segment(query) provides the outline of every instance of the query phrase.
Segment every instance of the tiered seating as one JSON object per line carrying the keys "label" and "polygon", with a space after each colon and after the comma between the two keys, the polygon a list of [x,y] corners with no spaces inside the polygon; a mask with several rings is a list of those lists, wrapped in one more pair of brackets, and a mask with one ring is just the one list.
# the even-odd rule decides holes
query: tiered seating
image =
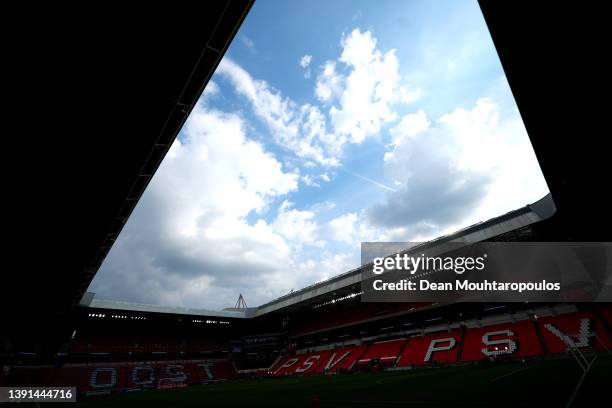
{"label": "tiered seating", "polygon": [[561,353],[566,352],[569,347],[592,347],[596,349],[603,348],[602,342],[608,347],[612,347],[612,340],[601,323],[596,319],[592,313],[586,312],[578,312],[576,313],[545,317],[539,319],[538,324],[548,348],[548,351],[552,353]]}
{"label": "tiered seating", "polygon": [[13,384],[27,384],[33,386],[64,386],[68,384],[76,386],[79,393],[85,392],[127,389],[137,387],[148,387],[155,388],[165,384],[192,384],[207,381],[227,379],[235,377],[236,374],[229,360],[206,361],[183,362],[110,363],[90,365],[73,365],[60,368],[40,367],[13,367],[9,381]]}
{"label": "tiered seating", "polygon": [[304,323],[297,331],[296,334],[304,334],[346,325],[349,324],[355,324],[381,316],[387,316],[424,306],[428,303],[364,303],[351,306],[350,313],[344,313],[345,309],[339,308],[337,310],[328,308],[321,311],[308,322]]}
{"label": "tiered seating", "polygon": [[236,377],[236,373],[233,368],[233,367],[229,361],[219,361],[215,362],[206,361],[187,365],[186,366],[186,371],[188,376],[188,380],[191,384],[196,383],[209,382],[209,381],[230,379]]}
{"label": "tiered seating", "polygon": [[[612,346],[612,339],[603,322],[599,320],[591,312],[577,312],[551,316],[538,316],[535,321],[525,319],[517,322],[498,323],[511,316],[504,316],[491,320],[494,324],[483,327],[447,330],[413,336],[409,338],[375,342],[371,344],[356,345],[286,356],[279,361],[270,371],[271,375],[298,375],[348,371],[362,365],[372,369],[380,368],[381,364],[373,364],[374,359],[386,366],[396,365],[402,367],[455,363],[459,360],[466,362],[495,358],[519,358],[537,356],[543,353],[541,341],[546,343],[546,349],[552,353],[563,353],[572,348]],[[234,378],[237,374],[233,365],[228,359],[213,360],[195,360],[164,362],[157,361],[125,363],[67,364],[63,368],[37,367],[12,367],[8,377],[0,380],[13,384],[56,386],[75,384],[80,392],[119,390],[135,387],[156,387],[198,383]],[[97,339],[97,343],[86,345],[88,350],[122,350],[134,343],[125,338],[103,337]],[[150,338],[147,347],[158,347],[167,352],[169,338]],[[605,306],[598,311],[606,318],[611,308]],[[173,344],[183,347],[189,346],[189,342],[176,340]],[[543,337],[538,337],[537,327]],[[551,313],[544,309],[542,314]]]}
{"label": "tiered seating", "polygon": [[279,376],[292,374],[300,361],[301,361],[303,356],[299,355],[288,355],[280,360],[277,364],[274,365],[270,371],[272,375]]}
{"label": "tiered seating", "polygon": [[214,378],[219,379],[230,379],[236,377],[236,373],[234,368],[230,361],[226,360],[224,361],[220,361],[216,363],[212,366],[212,371]]}
{"label": "tiered seating", "polygon": [[354,346],[342,347],[330,351],[328,357],[326,358],[315,372],[340,372],[350,370],[353,366],[363,355],[366,351],[368,347],[367,345],[356,345]]}
{"label": "tiered seating", "polygon": [[423,336],[416,336],[409,339],[398,361],[398,367],[427,365],[433,362],[440,363],[452,363],[457,361],[458,346],[461,339],[461,335],[459,330],[446,331],[434,333]]}
{"label": "tiered seating", "polygon": [[[306,374],[321,373],[325,371],[343,371],[354,367],[367,365],[376,358],[384,365],[390,366],[396,362],[398,367],[429,365],[433,363],[450,364],[459,361],[477,361],[487,359],[532,357],[542,355],[543,351],[534,324],[531,320],[526,319],[516,322],[498,323],[483,327],[467,328],[464,333],[457,329],[413,336],[408,339],[375,342],[371,345],[353,346],[325,352],[318,352],[286,357],[278,363],[273,371],[277,375]],[[596,348],[602,347],[600,342],[594,340],[597,335],[608,347],[612,347],[612,340],[601,322],[596,319],[592,313],[578,312],[551,317],[541,317],[537,323],[550,352],[555,353],[565,352],[570,344],[576,347],[592,346]],[[458,352],[462,350],[460,359]],[[603,316],[605,311],[600,310]]]}
{"label": "tiered seating", "polygon": [[493,325],[480,328],[472,328],[467,331],[463,343],[463,349],[461,361],[475,361],[502,356],[525,357],[540,355],[542,352],[533,324],[530,320],[525,320],[515,323],[506,323]]}
{"label": "tiered seating", "polygon": [[354,323],[374,317],[379,313],[386,313],[388,309],[376,304],[358,304],[350,308],[352,309],[350,314],[338,312],[334,310],[322,310],[317,317],[306,323],[299,329],[298,334],[312,332],[352,323]]}
{"label": "tiered seating", "polygon": [[341,371],[350,369],[363,354],[367,348],[366,344],[359,346],[351,346],[330,350],[308,353],[299,355],[287,356],[282,359],[270,370],[273,375],[279,376],[284,375],[321,373],[326,371],[331,372]]}
{"label": "tiered seating", "polygon": [[327,359],[329,355],[329,351],[321,351],[315,352],[307,353],[301,356],[299,363],[295,366],[294,373],[299,374],[309,374],[314,373],[323,362]]}
{"label": "tiered seating", "polygon": [[98,385],[110,384],[107,388],[112,389],[118,386],[117,378],[119,371],[117,368],[109,368],[105,370],[100,367],[94,375],[95,368],[89,367],[66,367],[60,368],[38,367],[14,367],[11,371],[9,382],[16,385],[25,384],[32,386],[64,386],[68,384],[77,388],[77,392],[87,392],[97,390],[91,384],[92,379],[95,386]]}
{"label": "tiered seating", "polygon": [[383,341],[374,343],[370,346],[362,357],[358,360],[358,364],[362,365],[370,362],[371,360],[376,359],[384,366],[390,366],[394,364],[402,349],[407,340],[403,337],[402,339]]}
{"label": "tiered seating", "polygon": [[97,334],[89,338],[85,337],[76,342],[71,348],[71,352],[76,353],[97,353],[101,352],[114,353],[141,352],[157,352],[159,351],[172,352],[222,351],[225,347],[223,343],[214,339],[202,338],[194,338],[183,341],[175,338],[151,337],[141,340],[135,338],[116,336],[106,336]]}
{"label": "tiered seating", "polygon": [[275,375],[306,374],[314,373],[323,362],[329,355],[329,351],[320,351],[318,352],[314,352],[296,355],[288,356],[281,360],[272,371]]}

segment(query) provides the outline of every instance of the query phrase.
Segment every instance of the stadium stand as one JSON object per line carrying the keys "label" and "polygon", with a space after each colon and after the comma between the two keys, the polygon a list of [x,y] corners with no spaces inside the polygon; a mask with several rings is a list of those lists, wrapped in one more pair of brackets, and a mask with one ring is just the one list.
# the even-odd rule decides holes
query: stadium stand
{"label": "stadium stand", "polygon": [[[197,325],[183,326],[180,332],[160,327],[159,334],[150,328],[159,324],[152,321],[133,322],[131,330],[121,331],[122,325],[112,321],[88,326],[75,335],[65,357],[49,364],[23,353],[14,353],[9,350],[37,349],[32,340],[5,336],[2,343],[4,353],[10,352],[16,357],[0,371],[0,383],[54,386],[73,384],[81,394],[94,395],[146,389],[169,388],[247,378],[318,375],[389,369],[401,370],[425,367],[476,364],[516,360],[569,358],[576,349],[589,352],[612,348],[612,339],[609,323],[611,305],[537,305],[491,306],[474,304],[412,309],[409,313],[398,313],[399,308],[373,307],[385,313],[376,315],[376,319],[322,330],[310,336],[299,335],[302,323],[298,321],[284,333],[249,327],[250,334],[236,338],[244,333],[244,328],[232,334],[218,329],[202,328]],[[202,357],[201,348],[215,348],[214,357]],[[248,364],[243,364],[241,359],[249,357]]]}
{"label": "stadium stand", "polygon": [[[601,323],[591,313],[578,311],[559,315],[543,317],[535,322],[528,318],[526,313],[518,313],[513,318],[509,315],[490,316],[487,320],[495,323],[482,324],[484,320],[463,321],[462,329],[457,328],[442,330],[438,328],[430,328],[427,333],[415,334],[408,338],[367,342],[361,345],[337,348],[329,351],[308,352],[287,356],[280,360],[271,371],[274,376],[321,373],[328,371],[356,370],[369,367],[374,360],[382,367],[413,367],[490,360],[540,357],[545,355],[544,348],[538,336],[538,328],[542,333],[542,337],[549,354],[566,353],[569,347],[592,347],[598,349],[611,346],[610,337]],[[601,341],[596,341],[595,333]]]}
{"label": "stadium stand", "polygon": [[406,338],[400,338],[402,339],[380,341],[372,343],[362,357],[357,362],[358,367],[369,363],[373,360],[379,361],[382,366],[386,367],[394,365],[402,349],[406,342]]}
{"label": "stadium stand", "polygon": [[306,353],[299,355],[288,356],[277,364],[276,368],[272,370],[273,375],[304,374],[313,373],[328,355],[329,351],[322,351],[318,352]]}
{"label": "stadium stand", "polygon": [[319,367],[328,357],[330,353],[329,351],[320,351],[318,352],[313,352],[303,355],[300,362],[296,367],[294,372],[298,374],[310,374],[315,372]]}
{"label": "stadium stand", "polygon": [[270,369],[271,374],[275,376],[294,374],[311,374],[327,372],[341,372],[350,370],[354,365],[364,354],[369,347],[366,345],[353,345],[331,349],[284,357],[275,366]]}
{"label": "stadium stand", "polygon": [[301,361],[302,357],[293,355],[294,356],[288,356],[280,361],[271,371],[271,375],[278,376],[287,375],[293,372],[299,365],[298,363]]}
{"label": "stadium stand", "polygon": [[367,349],[367,345],[353,345],[355,346],[340,347],[331,351],[328,358],[320,366],[316,372],[320,373],[323,372],[342,372],[350,370],[354,365],[363,355]]}
{"label": "stadium stand", "polygon": [[343,313],[346,307],[328,308],[313,315],[309,316],[296,332],[295,335],[302,335],[367,322],[405,313],[427,305],[429,303],[361,303],[357,301],[360,299],[355,299],[353,304],[350,305],[350,313]]}
{"label": "stadium stand", "polygon": [[537,356],[542,354],[542,349],[539,343],[533,324],[529,319],[514,323],[510,322],[478,328],[472,328],[466,331],[465,337],[463,341],[463,349],[461,361],[475,361],[488,359],[501,356],[524,357],[528,357]]}
{"label": "stadium stand", "polygon": [[433,363],[453,363],[457,361],[457,352],[461,334],[459,330],[448,331],[433,333],[422,336],[415,336],[410,338],[398,362],[398,367],[417,366],[425,365]]}
{"label": "stadium stand", "polygon": [[[158,323],[140,320],[128,321],[111,321],[86,322],[75,334],[71,342],[69,350],[71,354],[98,353],[153,353],[164,352],[168,353],[195,352],[221,352],[228,349],[229,336],[221,330],[213,330],[187,326],[178,322],[170,324],[166,322]],[[159,324],[165,326],[167,330],[160,330]]]}
{"label": "stadium stand", "polygon": [[[376,371],[388,368],[400,369],[517,359],[544,358],[569,352],[572,348],[594,350],[612,347],[612,339],[604,321],[596,316],[608,316],[610,306],[596,307],[591,311],[568,305],[512,310],[501,308],[499,315],[476,309],[471,313],[446,315],[443,308],[426,311],[418,309],[411,316],[411,320],[419,323],[395,332],[384,331],[377,335],[359,335],[372,329],[372,322],[355,324],[349,332],[357,334],[340,342],[330,342],[331,335],[325,333],[326,338],[308,341],[309,347],[297,347],[291,338],[275,335],[247,336],[248,355],[257,354],[258,347],[264,350],[262,362],[269,361],[276,352],[276,361],[269,367],[255,365],[257,360],[251,360],[246,370],[236,369],[244,355],[240,342],[217,336],[213,345],[226,351],[218,353],[219,358],[196,358],[202,354],[183,351],[173,353],[168,350],[188,350],[193,344],[199,350],[201,331],[195,330],[191,337],[179,341],[166,335],[132,338],[133,333],[105,335],[109,328],[100,326],[101,334],[90,328],[86,335],[70,347],[66,361],[57,361],[52,365],[18,362],[4,366],[0,376],[0,381],[10,384],[54,385],[75,384],[81,393],[104,393],[141,388],[166,388],[257,376],[297,376],[360,371]],[[376,324],[392,329],[405,327],[406,318],[393,313]],[[94,350],[105,350],[102,361],[96,359]],[[460,316],[465,318],[450,322],[447,316]],[[435,322],[428,327],[423,324],[429,321]],[[76,362],[81,354],[83,363]],[[286,342],[284,347],[280,347],[281,340]],[[133,352],[138,346],[140,353]],[[436,315],[447,317],[431,318]],[[153,350],[167,350],[160,353]]]}
{"label": "stadium stand", "polygon": [[[311,374],[360,370],[371,367],[374,361],[379,368],[392,367],[404,368],[431,365],[446,365],[461,362],[476,362],[485,360],[518,359],[546,356],[545,347],[549,354],[566,353],[569,347],[593,347],[598,349],[611,346],[609,335],[601,323],[591,313],[579,311],[532,320],[524,313],[490,316],[486,319],[464,321],[461,326],[456,323],[452,329],[441,329],[437,326],[412,335],[408,338],[363,341],[360,345],[341,347],[325,346],[319,351],[303,350],[280,359],[269,372],[274,376]],[[595,334],[603,341],[596,345]],[[538,330],[542,332],[542,341],[539,337]],[[581,338],[591,340],[581,342]]]}
{"label": "stadium stand", "polygon": [[67,384],[74,384],[81,392],[86,393],[100,391],[114,391],[139,387],[150,388],[157,388],[165,383],[188,384],[194,384],[226,380],[236,377],[236,373],[228,360],[193,360],[195,361],[151,362],[143,362],[135,363],[123,362],[87,365],[67,365],[61,368],[45,367],[13,367],[11,374],[13,383],[27,383],[33,386],[63,386]]}
{"label": "stadium stand", "polygon": [[558,316],[549,316],[538,319],[538,323],[549,352],[552,353],[561,353],[566,352],[569,347],[575,348],[590,347],[596,349],[600,349],[612,346],[612,341],[609,334],[605,330],[602,324],[595,317],[592,313],[586,312],[578,312],[571,314],[566,314]]}
{"label": "stadium stand", "polygon": [[175,340],[168,338],[154,338],[139,340],[128,340],[110,336],[105,338],[93,338],[87,342],[78,342],[71,347],[71,351],[75,353],[127,352],[185,352],[189,351],[193,352],[208,351],[206,352],[221,351],[227,348],[226,344],[214,341],[214,339],[198,341],[194,340],[187,341]]}

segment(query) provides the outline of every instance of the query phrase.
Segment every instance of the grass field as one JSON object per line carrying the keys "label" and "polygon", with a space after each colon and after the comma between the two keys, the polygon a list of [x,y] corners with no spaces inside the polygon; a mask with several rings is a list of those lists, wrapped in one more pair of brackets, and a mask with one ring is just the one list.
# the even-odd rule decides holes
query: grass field
{"label": "grass field", "polygon": [[[470,366],[402,371],[391,371],[375,374],[353,374],[253,380],[194,386],[176,390],[152,391],[80,399],[77,405],[85,407],[222,407],[268,407],[296,408],[301,407],[427,407],[448,406],[471,407],[515,407],[519,406],[546,407],[562,407],[568,402],[582,373],[573,359],[558,360],[503,363],[492,365]],[[612,406],[610,391],[612,383],[612,365],[608,356],[600,356],[582,386],[573,406]]]}

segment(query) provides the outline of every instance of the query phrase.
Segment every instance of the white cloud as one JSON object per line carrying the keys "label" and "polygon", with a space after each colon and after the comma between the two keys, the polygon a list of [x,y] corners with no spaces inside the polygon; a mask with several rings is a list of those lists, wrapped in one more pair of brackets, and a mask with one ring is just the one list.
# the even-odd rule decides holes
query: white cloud
{"label": "white cloud", "polygon": [[[475,210],[475,215],[481,219],[490,218],[533,202],[548,193],[548,188],[520,116],[517,110],[506,109],[505,117],[500,113],[504,111],[496,102],[488,98],[481,98],[471,110],[458,109],[440,118],[438,126],[452,130],[455,138],[456,150],[454,154],[457,168],[469,171],[492,174],[494,178],[480,204]],[[467,222],[479,220],[473,217]]]}
{"label": "white cloud", "polygon": [[217,83],[211,80],[206,86],[202,96],[205,98],[215,95],[216,95],[220,92],[219,87]]}
{"label": "white cloud", "polygon": [[403,86],[398,89],[398,90],[395,96],[395,100],[399,102],[405,103],[407,104],[412,103],[420,99],[424,94],[423,90],[419,88],[413,90],[409,90],[407,87]]}
{"label": "white cloud", "polygon": [[324,102],[338,102],[338,106],[332,105],[329,111],[331,122],[336,133],[348,137],[355,143],[360,143],[367,137],[378,133],[382,126],[397,119],[392,105],[398,102],[413,102],[421,95],[421,90],[412,92],[400,84],[399,63],[393,49],[384,54],[377,48],[377,42],[370,32],[355,29],[348,36],[344,36],[341,42],[343,50],[338,61],[344,64],[350,72],[345,76],[337,73],[334,61],[327,62],[318,78],[316,90],[317,97]]}
{"label": "white cloud", "polygon": [[310,64],[312,59],[312,55],[305,55],[300,59],[299,63],[300,65],[304,70],[304,78],[309,79],[311,75],[311,73]]}
{"label": "white cloud", "polygon": [[392,150],[385,155],[385,167],[387,176],[399,186],[397,192],[389,194],[384,202],[368,210],[370,221],[379,227],[401,229],[409,236],[425,236],[430,237],[455,230],[478,221],[482,221],[523,206],[540,198],[549,192],[518,113],[512,112],[504,117],[500,116],[500,107],[489,98],[480,98],[471,109],[459,108],[439,118],[432,126],[423,111],[407,115],[390,132],[392,139]]}
{"label": "white cloud", "polygon": [[356,223],[358,219],[358,215],[355,213],[348,213],[334,219],[329,222],[329,225],[331,229],[333,239],[338,241],[342,241],[348,243],[353,243],[356,229],[355,223]]}
{"label": "white cloud", "polygon": [[240,38],[241,42],[249,49],[254,49],[254,47],[255,45],[253,40],[248,37],[244,35],[241,35]]}
{"label": "white cloud", "polygon": [[342,93],[344,86],[344,77],[336,72],[336,63],[333,61],[327,61],[324,66],[321,72],[318,76],[315,88],[315,94],[318,100],[325,103],[331,102],[339,98]]}
{"label": "white cloud", "polygon": [[408,114],[403,117],[398,125],[389,131],[394,146],[398,146],[402,144],[404,138],[410,138],[426,130],[430,127],[430,123],[426,116],[424,110],[420,110],[416,113]]}
{"label": "white cloud", "polygon": [[[271,202],[297,189],[299,174],[285,171],[280,163],[258,143],[247,139],[244,120],[236,115],[219,112],[200,105],[195,108],[184,129],[182,138],[176,141],[151,182],[116,244],[107,258],[92,287],[102,298],[126,299],[147,303],[219,308],[229,306],[230,300],[240,292],[248,293],[252,302],[256,304],[277,296],[289,286],[299,287],[318,278],[318,274],[287,275],[286,271],[296,267],[302,262],[292,250],[292,246],[306,244],[322,245],[315,240],[317,228],[313,213],[290,208],[287,202],[282,206],[275,221],[271,225],[256,215],[265,212]],[[256,214],[255,221],[249,222],[246,217]]]}
{"label": "white cloud", "polygon": [[548,190],[519,115],[515,110],[502,109],[490,98],[480,98],[470,109],[458,108],[432,122],[422,110],[404,116],[394,128],[390,129],[391,149],[385,156],[385,171],[388,179],[393,180],[397,189],[385,194],[382,202],[361,212],[349,212],[335,218],[328,223],[329,238],[347,244],[363,241],[422,241],[455,231],[473,223],[486,220],[533,202],[545,195]]}
{"label": "white cloud", "polygon": [[312,59],[312,55],[305,54],[307,55],[302,56],[299,63],[302,68],[306,69],[310,64]]}
{"label": "white cloud", "polygon": [[317,243],[317,232],[318,228],[317,224],[314,220],[316,215],[311,211],[303,211],[292,208],[293,204],[288,201],[284,201],[279,208],[277,216],[272,225],[273,230],[280,234],[289,241],[295,242],[299,244],[308,244],[313,245]]}
{"label": "white cloud", "polygon": [[313,187],[320,187],[320,184],[316,182],[315,177],[309,174],[302,176],[302,180],[306,186]]}
{"label": "white cloud", "polygon": [[316,106],[307,104],[300,106],[288,98],[284,98],[280,93],[269,86],[267,82],[253,79],[244,69],[228,58],[224,58],[220,63],[217,73],[226,77],[230,80],[239,94],[244,96],[251,102],[254,112],[268,127],[274,140],[280,145],[291,150],[300,158],[310,160],[325,166],[337,166],[345,138],[336,136],[327,132],[327,126],[325,117]]}
{"label": "white cloud", "polygon": [[330,239],[342,242],[350,245],[354,248],[358,247],[361,242],[379,240],[383,238],[381,229],[374,228],[361,213],[350,212],[333,219],[329,222],[329,229]]}
{"label": "white cloud", "polygon": [[[229,58],[224,58],[219,66],[217,73],[229,79],[238,93],[251,102],[254,112],[269,128],[275,141],[280,145],[293,151],[298,157],[326,166],[338,166],[346,143],[361,143],[367,137],[378,133],[383,125],[395,121],[397,116],[392,106],[397,103],[409,103],[418,99],[421,94],[421,90],[411,91],[400,83],[399,63],[393,49],[384,54],[376,47],[376,40],[369,31],[354,30],[341,40],[342,52],[337,61],[327,61],[318,76],[315,87],[315,95],[318,100],[329,106],[328,115],[323,114],[318,106],[310,104],[299,105],[271,87],[266,81],[253,79],[251,75]],[[300,66],[309,73],[312,55],[304,55],[300,60]],[[337,70],[337,62],[341,63],[348,71],[346,76]]]}
{"label": "white cloud", "polygon": [[321,187],[321,183],[319,182],[323,182],[327,183],[331,181],[331,176],[327,173],[323,173],[318,175],[306,174],[301,177],[302,181],[306,186],[313,187]]}
{"label": "white cloud", "polygon": [[359,260],[355,258],[354,254],[346,253],[336,253],[334,254],[326,254],[318,263],[317,268],[320,275],[322,275],[320,280],[327,279],[337,275],[348,271],[358,265]]}

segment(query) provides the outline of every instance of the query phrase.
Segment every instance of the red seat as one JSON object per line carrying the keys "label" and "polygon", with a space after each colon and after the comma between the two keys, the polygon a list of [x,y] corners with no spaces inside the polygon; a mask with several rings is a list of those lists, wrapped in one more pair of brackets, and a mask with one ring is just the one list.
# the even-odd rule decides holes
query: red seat
{"label": "red seat", "polygon": [[449,332],[447,331],[428,334],[422,337],[421,336],[411,337],[406,346],[398,361],[398,367],[404,367],[414,365],[416,366],[429,364],[433,362],[442,363],[451,363],[456,362],[460,339],[460,334],[459,330],[453,330]]}
{"label": "red seat", "polygon": [[593,314],[588,312],[578,312],[562,315],[545,317],[538,319],[538,324],[548,348],[548,351],[552,353],[559,353],[566,352],[569,347],[576,347],[580,348],[589,346],[598,349],[603,348],[603,343],[608,347],[612,347],[612,341],[601,322],[597,320]]}
{"label": "red seat", "polygon": [[516,323],[507,323],[492,325],[480,328],[472,328],[466,331],[463,346],[461,361],[474,361],[487,359],[493,357],[503,356],[522,357],[541,355],[542,351],[533,324],[530,320],[524,320]]}
{"label": "red seat", "polygon": [[363,356],[359,359],[358,364],[362,364],[367,363],[374,359],[379,360],[384,366],[389,366],[394,364],[402,349],[406,342],[405,338],[400,339],[376,342],[369,346],[369,347]]}

